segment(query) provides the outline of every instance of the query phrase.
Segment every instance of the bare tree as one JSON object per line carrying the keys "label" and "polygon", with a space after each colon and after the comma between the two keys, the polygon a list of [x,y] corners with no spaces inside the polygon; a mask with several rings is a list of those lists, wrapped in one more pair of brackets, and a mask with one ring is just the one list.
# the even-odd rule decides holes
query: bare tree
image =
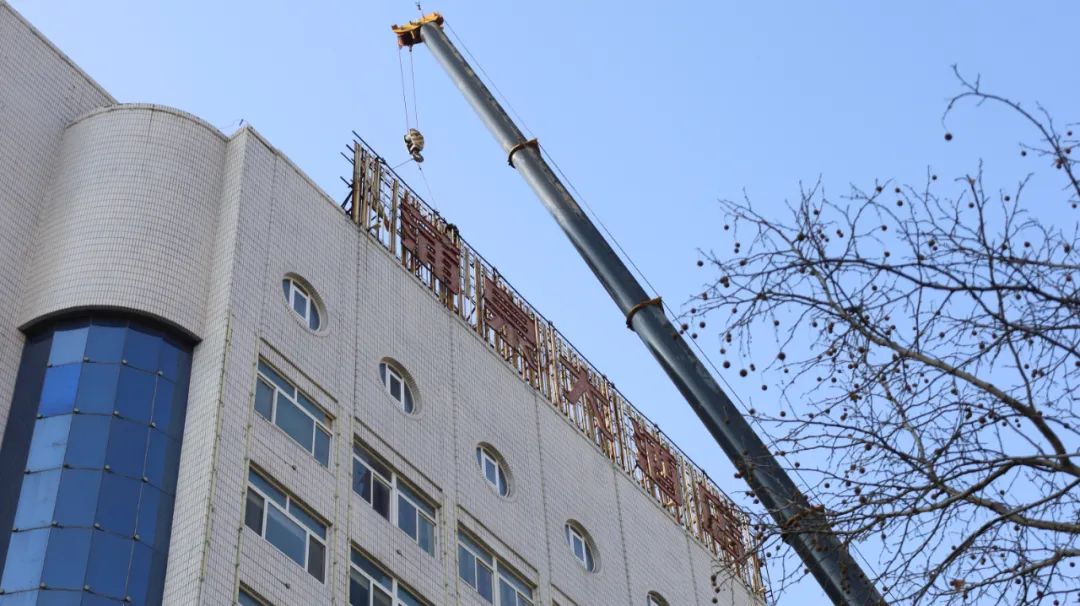
{"label": "bare tree", "polygon": [[[962,91],[948,103],[944,121],[966,102],[1000,105],[1032,128],[1033,144],[1019,144],[1018,152],[1054,177],[1056,199],[1031,201],[1025,196],[1037,172],[1007,190],[990,189],[982,170],[949,181],[931,173],[917,186],[881,182],[832,201],[820,184],[804,190],[785,221],[756,211],[748,200],[721,202],[734,255],[704,250],[700,265],[711,273],[706,288],[687,305],[683,331],[697,331],[719,323],[723,373],[737,386],[759,378],[761,391],[775,387],[769,408],[746,411],[772,438],[777,454],[805,484],[811,498],[867,564],[891,604],[1062,604],[1080,602],[1080,420],[1076,410],[1080,384],[1080,255],[1077,251],[1080,188],[1073,130],[1056,126],[1048,113],[987,92],[957,72]],[[806,574],[782,545],[784,532],[762,514],[755,526],[776,589]],[[767,349],[769,360],[752,359]]]}

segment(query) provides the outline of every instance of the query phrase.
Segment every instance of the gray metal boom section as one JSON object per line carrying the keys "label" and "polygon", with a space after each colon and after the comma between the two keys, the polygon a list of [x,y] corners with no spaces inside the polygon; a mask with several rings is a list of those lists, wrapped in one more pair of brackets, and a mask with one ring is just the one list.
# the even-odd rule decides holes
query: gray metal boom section
{"label": "gray metal boom section", "polygon": [[[637,333],[781,528],[786,529],[786,541],[793,547],[830,598],[837,604],[852,606],[877,606],[887,604],[838,539],[821,513],[814,508],[782,468],[657,305],[645,305],[632,316],[632,328]],[[513,165],[530,185],[623,313],[650,298],[543,159],[536,146],[520,146],[526,139],[437,24],[427,23],[422,27],[420,36],[506,152],[513,153]]]}

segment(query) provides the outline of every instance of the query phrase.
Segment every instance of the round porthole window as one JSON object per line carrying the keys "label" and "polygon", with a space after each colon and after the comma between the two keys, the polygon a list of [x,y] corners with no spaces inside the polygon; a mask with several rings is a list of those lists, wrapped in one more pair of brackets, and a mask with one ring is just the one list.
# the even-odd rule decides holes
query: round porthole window
{"label": "round porthole window", "polygon": [[595,555],[595,548],[589,535],[580,524],[572,521],[568,521],[565,526],[565,533],[567,542],[573,555],[586,570],[593,573],[597,568],[597,561]]}
{"label": "round porthole window", "polygon": [[510,487],[505,466],[501,457],[490,447],[485,445],[481,445],[476,447],[476,459],[484,477],[488,484],[501,496],[505,497],[509,495]]}
{"label": "round porthole window", "polygon": [[286,303],[290,308],[309,329],[316,331],[320,328],[322,321],[318,302],[310,287],[302,283],[296,277],[287,277],[282,280],[282,285]]}

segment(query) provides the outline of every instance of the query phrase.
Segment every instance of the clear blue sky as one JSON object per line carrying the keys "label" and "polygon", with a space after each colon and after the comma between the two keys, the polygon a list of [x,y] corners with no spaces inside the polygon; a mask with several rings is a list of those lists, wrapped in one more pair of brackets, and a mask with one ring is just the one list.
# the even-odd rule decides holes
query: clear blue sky
{"label": "clear blue sky", "polygon": [[[714,243],[718,222],[714,199],[749,194],[762,211],[780,213],[784,200],[798,195],[798,182],[822,179],[833,192],[878,178],[920,181],[929,165],[945,177],[963,174],[984,157],[997,185],[1010,186],[1027,171],[1012,145],[1023,131],[996,111],[964,112],[949,124],[957,139],[945,145],[940,119],[946,98],[959,90],[949,65],[982,75],[987,88],[1031,102],[1040,101],[1061,119],[1080,120],[1079,1],[745,2],[445,2],[423,7],[441,11],[525,121],[667,300],[678,304],[700,286],[695,249]],[[355,128],[393,164],[406,159],[399,54],[388,26],[416,17],[414,2],[292,2],[11,0],[11,4],[121,101],[162,103],[190,111],[230,133],[244,118],[338,199],[347,165],[338,154]],[[625,328],[621,316],[432,58],[420,47],[414,54],[420,128],[428,139],[426,172],[437,208],[647,414],[725,488],[737,490],[730,465],[642,346]],[[828,603],[811,583],[780,602],[808,606]],[[415,169],[407,165],[400,172],[421,193],[428,191]],[[715,350],[715,335],[704,341]]]}

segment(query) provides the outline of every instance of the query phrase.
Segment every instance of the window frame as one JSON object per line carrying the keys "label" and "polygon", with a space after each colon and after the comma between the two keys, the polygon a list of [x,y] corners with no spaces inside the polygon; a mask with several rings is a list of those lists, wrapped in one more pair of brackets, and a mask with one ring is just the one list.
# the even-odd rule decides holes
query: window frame
{"label": "window frame", "polygon": [[[483,479],[500,497],[509,498],[511,491],[509,477],[504,464],[501,458],[494,449],[481,443],[476,448],[476,457]],[[496,478],[494,481],[488,477],[486,465],[489,461],[495,469]]]}
{"label": "window frame", "polygon": [[[288,307],[298,318],[302,320],[308,329],[316,332],[322,327],[322,314],[318,309],[318,303],[310,288],[294,277],[286,276],[283,280],[283,289]],[[296,298],[302,298],[305,312],[302,316],[296,308]]]}
{"label": "window frame", "polygon": [[[597,568],[595,554],[592,546],[592,542],[587,532],[576,523],[568,521],[565,525],[565,534],[571,553],[581,566],[588,572],[595,572]],[[582,553],[580,557],[578,554],[575,545],[575,538],[582,546]]]}
{"label": "window frame", "polygon": [[243,606],[240,600],[240,596],[245,596],[253,603],[257,606],[271,606],[271,603],[243,584],[238,587],[237,598],[235,602],[238,606]]}
{"label": "window frame", "polygon": [[[412,415],[417,412],[416,399],[406,372],[397,364],[383,359],[379,365],[379,374],[385,393],[398,402],[400,408],[406,415]],[[395,379],[401,386],[399,396],[393,395],[392,384]]]}
{"label": "window frame", "polygon": [[[245,497],[244,518],[245,526],[255,532],[267,542],[289,559],[295,562],[294,558],[267,537],[267,523],[270,506],[274,507],[291,522],[301,528],[305,532],[304,551],[304,563],[296,562],[321,583],[325,583],[327,562],[327,535],[330,526],[317,514],[298,500],[288,491],[266,474],[250,466]],[[248,513],[251,491],[262,499],[260,523],[260,530],[256,530],[249,524]],[[314,574],[311,570],[312,555],[311,550],[312,540],[322,546],[323,561],[320,569],[322,573],[321,577]],[[252,475],[259,477],[271,488],[277,490],[285,500],[285,506],[281,505],[275,496],[268,494],[252,480]],[[315,524],[322,527],[321,538],[307,523],[292,512],[294,507],[299,510]]]}
{"label": "window frame", "polygon": [[[386,589],[386,585],[381,581],[376,579],[361,565],[356,562],[356,557],[360,557],[373,567],[377,569],[390,580],[391,586],[388,591],[383,592],[389,594],[393,606],[408,606],[407,602],[402,601],[401,592],[406,592],[413,601],[424,606],[428,606],[429,602],[419,596],[416,592],[405,585],[394,575],[389,572],[382,564],[355,546],[350,546],[350,553],[349,564],[350,580],[353,572],[359,573],[368,581],[371,587],[378,587]],[[351,601],[351,594],[347,597]],[[369,604],[360,606],[372,606]]]}
{"label": "window frame", "polygon": [[[329,467],[329,458],[332,451],[333,433],[331,429],[332,419],[331,415],[309,397],[279,371],[269,364],[264,358],[260,357],[257,364],[256,383],[253,403],[256,413],[282,431],[315,458],[324,467]],[[294,408],[312,421],[313,426],[310,446],[303,444],[278,423],[279,396],[283,396]],[[265,416],[259,407],[259,383],[270,389],[270,417]],[[318,453],[318,435],[321,430],[326,436],[326,461],[320,459]],[[291,393],[284,390],[282,383],[291,388]],[[312,412],[311,407],[320,413],[321,419]],[[275,381],[274,376],[282,381]]]}
{"label": "window frame", "polygon": [[[379,482],[388,490],[389,498],[388,512],[385,516],[375,507],[374,498],[375,491],[373,485],[369,489],[370,500],[355,490],[355,478],[353,492],[371,505],[375,512],[406,534],[425,552],[434,557],[438,543],[438,508],[431,499],[382,460],[365,445],[354,440],[353,450],[354,472],[355,476],[355,464],[362,465],[370,474],[372,482]],[[416,536],[412,536],[400,523],[400,502],[402,498],[413,507],[416,518],[415,524]],[[432,527],[430,551],[420,543],[420,518],[426,520]]]}
{"label": "window frame", "polygon": [[[466,531],[458,528],[458,578],[472,588],[484,599],[495,606],[534,606],[534,596],[536,588],[523,577]],[[492,596],[490,600],[479,590],[475,572],[471,582],[461,574],[461,549],[472,557],[473,570],[481,566],[489,571],[492,581]],[[513,604],[502,604],[502,589],[504,585],[512,590],[515,595]]]}

